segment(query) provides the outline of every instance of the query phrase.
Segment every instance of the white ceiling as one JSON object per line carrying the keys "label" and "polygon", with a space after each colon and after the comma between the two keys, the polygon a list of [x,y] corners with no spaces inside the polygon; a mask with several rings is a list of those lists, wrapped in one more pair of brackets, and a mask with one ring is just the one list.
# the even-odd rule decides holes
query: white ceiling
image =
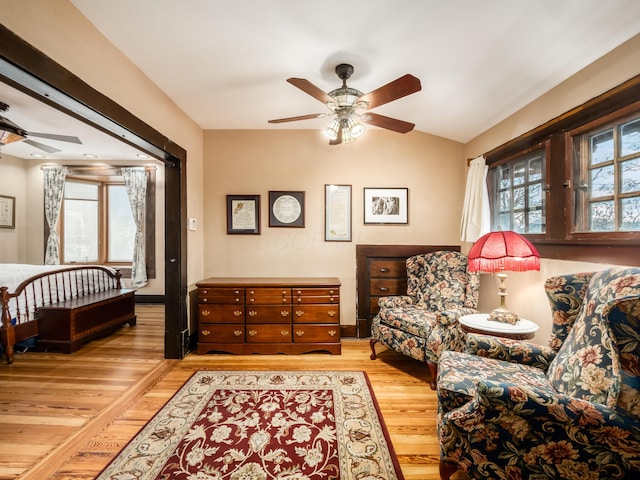
{"label": "white ceiling", "polygon": [[[327,112],[323,104],[285,81],[290,77],[305,78],[326,92],[341,86],[334,70],[338,63],[351,63],[356,69],[348,84],[366,93],[409,72],[422,81],[422,91],[372,110],[378,113],[414,123],[417,130],[465,143],[640,32],[640,4],[639,0],[352,0],[348,2],[333,0],[70,0],[82,14],[204,129],[236,129],[323,128],[328,119],[316,119],[276,125],[266,123],[269,119]],[[25,120],[23,129],[35,131]]]}

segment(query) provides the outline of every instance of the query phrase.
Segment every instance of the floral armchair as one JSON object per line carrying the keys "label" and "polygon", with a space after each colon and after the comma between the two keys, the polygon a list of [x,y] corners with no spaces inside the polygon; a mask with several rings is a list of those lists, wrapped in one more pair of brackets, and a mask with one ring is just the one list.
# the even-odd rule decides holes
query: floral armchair
{"label": "floral armchair", "polygon": [[533,479],[549,478],[590,480],[603,479],[640,478],[640,268],[614,268],[595,273],[583,273],[549,278],[545,288],[553,313],[553,330],[548,347],[482,335],[468,334],[466,352],[444,352],[441,358],[438,377],[438,433],[441,453],[440,476],[446,480],[456,471],[470,478]]}
{"label": "floral armchair", "polygon": [[467,255],[452,251],[437,251],[407,258],[407,295],[380,297],[379,302],[380,310],[372,321],[371,346],[371,359],[376,360],[375,344],[378,342],[398,352],[428,364],[431,374],[431,387],[435,389],[437,365],[441,352],[447,349],[462,350],[465,344],[464,339],[465,335],[460,328],[457,321],[460,316],[477,312],[479,278],[477,273],[469,272]]}

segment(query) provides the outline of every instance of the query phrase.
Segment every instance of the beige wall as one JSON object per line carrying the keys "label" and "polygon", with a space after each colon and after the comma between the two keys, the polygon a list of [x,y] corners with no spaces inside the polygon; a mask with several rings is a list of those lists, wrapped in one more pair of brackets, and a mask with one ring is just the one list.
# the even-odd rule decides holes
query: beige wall
{"label": "beige wall", "polygon": [[26,234],[25,222],[27,193],[26,182],[26,175],[23,160],[0,152],[0,195],[7,196],[15,198],[15,228],[0,228],[0,263],[27,263],[26,256],[26,246],[24,242]]}
{"label": "beige wall", "polygon": [[[465,157],[473,158],[502,144],[609,90],[640,73],[640,34],[553,89],[513,115],[465,145]],[[550,310],[543,289],[544,282],[549,276],[583,271],[601,270],[611,265],[600,263],[594,263],[548,260],[542,259],[540,272],[511,273],[507,281],[509,307],[524,317],[536,322],[541,328],[535,338],[538,343],[546,343],[550,333]],[[497,286],[497,278],[483,274],[481,280],[481,310],[486,311],[498,305]]]}
{"label": "beige wall", "polygon": [[[459,244],[459,229],[463,198],[465,167],[462,144],[419,132],[400,134],[372,129],[362,137],[349,145],[331,146],[318,130],[205,131],[204,202],[204,225],[206,244],[203,257],[205,276],[337,276],[341,282],[341,324],[356,324],[355,244]],[[409,225],[363,225],[363,187],[407,187],[409,191]],[[352,242],[324,242],[324,184],[352,184]],[[226,230],[226,194],[261,194],[261,235],[227,235]],[[305,191],[305,228],[269,228],[268,223],[268,190]]]}

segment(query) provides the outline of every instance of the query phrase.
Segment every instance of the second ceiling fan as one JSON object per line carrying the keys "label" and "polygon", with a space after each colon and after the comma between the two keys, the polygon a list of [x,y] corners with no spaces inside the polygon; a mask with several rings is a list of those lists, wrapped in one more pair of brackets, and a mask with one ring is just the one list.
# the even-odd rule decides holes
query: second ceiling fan
{"label": "second ceiling fan", "polygon": [[420,80],[412,75],[407,74],[366,94],[356,89],[347,86],[346,82],[350,77],[354,70],[353,66],[346,64],[339,64],[334,71],[343,82],[342,87],[326,93],[306,79],[294,78],[287,79],[288,82],[325,104],[329,108],[329,113],[320,113],[270,120],[269,123],[280,123],[324,117],[333,115],[334,118],[326,131],[332,145],[351,142],[364,133],[364,123],[401,133],[407,133],[414,128],[415,124],[371,112],[369,110],[421,90]]}

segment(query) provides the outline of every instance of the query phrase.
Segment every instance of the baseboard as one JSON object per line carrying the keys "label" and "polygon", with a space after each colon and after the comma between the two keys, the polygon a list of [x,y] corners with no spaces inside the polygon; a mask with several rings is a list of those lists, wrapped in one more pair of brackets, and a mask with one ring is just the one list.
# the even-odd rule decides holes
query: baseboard
{"label": "baseboard", "polygon": [[165,295],[135,295],[135,303],[144,304],[165,304]]}

